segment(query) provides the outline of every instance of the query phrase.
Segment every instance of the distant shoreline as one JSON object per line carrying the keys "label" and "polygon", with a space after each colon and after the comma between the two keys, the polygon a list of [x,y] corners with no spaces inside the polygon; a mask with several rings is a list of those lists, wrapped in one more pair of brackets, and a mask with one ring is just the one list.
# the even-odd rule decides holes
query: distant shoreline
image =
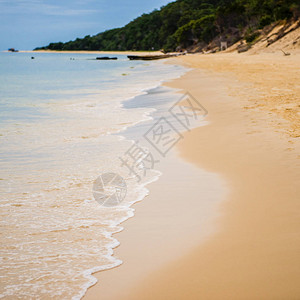
{"label": "distant shoreline", "polygon": [[[150,53],[155,55],[162,54],[162,52],[160,51],[77,51],[79,50],[73,51],[66,51],[46,50],[20,50],[17,52],[11,52],[14,53],[61,53],[80,54],[115,54],[124,55],[137,54],[141,54]],[[10,51],[6,50],[0,52],[6,53],[9,52],[10,54]]]}

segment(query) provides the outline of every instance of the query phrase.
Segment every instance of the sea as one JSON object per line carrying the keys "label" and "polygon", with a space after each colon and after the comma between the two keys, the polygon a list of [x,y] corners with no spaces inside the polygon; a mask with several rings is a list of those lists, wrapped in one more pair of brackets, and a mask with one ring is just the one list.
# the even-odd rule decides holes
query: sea
{"label": "sea", "polygon": [[[166,142],[167,148],[155,149],[155,143],[148,147],[147,142],[151,144],[151,128],[163,119],[179,138],[169,110],[179,97],[178,91],[161,85],[183,75],[189,69],[161,61],[131,61],[124,55],[115,55],[117,60],[96,60],[97,53],[37,53],[21,52],[15,53],[1,52],[0,57],[0,187],[1,263],[0,297],[6,299],[81,299],[88,288],[96,283],[96,279],[92,274],[98,271],[110,269],[122,264],[121,260],[113,256],[113,249],[120,244],[113,234],[122,231],[125,220],[134,216],[133,204],[144,199],[148,193],[147,184],[158,179],[160,175],[158,157],[162,158],[176,141]],[[133,169],[131,159],[137,168]]]}

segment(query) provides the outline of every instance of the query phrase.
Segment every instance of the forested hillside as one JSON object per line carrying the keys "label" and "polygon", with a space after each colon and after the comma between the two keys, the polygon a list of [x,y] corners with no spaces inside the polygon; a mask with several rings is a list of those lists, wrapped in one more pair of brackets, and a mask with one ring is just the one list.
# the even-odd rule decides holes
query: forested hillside
{"label": "forested hillside", "polygon": [[88,36],[64,43],[50,43],[48,46],[35,49],[64,50],[155,50],[163,49],[167,51],[172,51],[181,49],[185,49],[194,45],[200,45],[202,48],[206,46],[217,37],[225,39],[231,44],[244,37],[250,43],[256,38],[257,30],[276,21],[299,18],[300,14],[300,7],[299,0],[188,0],[178,0],[148,14],[144,14],[123,27],[106,31],[93,36]]}

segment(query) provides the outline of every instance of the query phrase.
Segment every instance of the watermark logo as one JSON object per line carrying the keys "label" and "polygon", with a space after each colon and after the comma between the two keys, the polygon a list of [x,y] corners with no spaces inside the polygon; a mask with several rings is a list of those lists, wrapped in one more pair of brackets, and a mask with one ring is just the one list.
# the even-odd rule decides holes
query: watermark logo
{"label": "watermark logo", "polygon": [[137,143],[139,142],[134,142],[132,146],[124,153],[123,157],[119,157],[120,161],[122,162],[121,167],[125,166],[128,170],[129,171],[129,175],[134,175],[137,179],[138,182],[140,182],[142,178],[146,176],[148,170],[152,170],[153,169],[155,164],[159,162],[159,160],[155,160],[152,154],[146,149],[142,147]]}
{"label": "watermark logo", "polygon": [[208,113],[208,111],[201,105],[199,101],[189,93],[188,92],[182,96],[169,110],[171,114],[184,128],[185,129],[190,131],[192,126],[194,126],[197,122],[205,117]]}
{"label": "watermark logo", "polygon": [[166,118],[162,117],[144,134],[144,138],[164,157],[183,137],[175,127],[169,122],[168,122]]}
{"label": "watermark logo", "polygon": [[[154,156],[166,157],[167,153],[183,138],[181,131],[185,130],[189,131],[196,126],[200,120],[204,119],[208,112],[197,99],[187,92],[179,100],[175,102],[169,110],[167,115],[158,119],[143,136],[148,148],[140,146],[139,141],[135,141],[131,147],[119,158],[120,162],[120,167],[126,168],[128,172],[128,176],[132,176],[139,182],[146,177],[148,171],[153,170],[155,165],[159,160]],[[110,207],[119,205],[124,199],[126,195],[126,184],[124,180],[120,175],[113,173],[105,173],[97,178],[94,183],[93,189],[93,193],[95,200],[104,206]],[[150,145],[155,150],[153,155],[148,149]]]}
{"label": "watermark logo", "polygon": [[111,207],[119,205],[124,199],[126,195],[127,191],[127,186],[125,181],[119,174],[113,173],[104,173],[97,178],[94,182],[93,187],[93,195],[96,201],[103,206],[107,207]]}

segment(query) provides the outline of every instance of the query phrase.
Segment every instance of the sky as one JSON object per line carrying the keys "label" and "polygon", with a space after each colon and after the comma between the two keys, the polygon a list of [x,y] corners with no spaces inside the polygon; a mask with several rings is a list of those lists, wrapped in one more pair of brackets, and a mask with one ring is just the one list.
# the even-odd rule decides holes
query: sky
{"label": "sky", "polygon": [[31,50],[36,47],[48,45],[51,42],[64,42],[88,35],[93,35],[106,30],[123,26],[135,18],[144,13],[148,13],[173,1],[169,0],[67,0],[0,0],[0,50],[6,50],[9,48],[14,48],[20,50]]}

